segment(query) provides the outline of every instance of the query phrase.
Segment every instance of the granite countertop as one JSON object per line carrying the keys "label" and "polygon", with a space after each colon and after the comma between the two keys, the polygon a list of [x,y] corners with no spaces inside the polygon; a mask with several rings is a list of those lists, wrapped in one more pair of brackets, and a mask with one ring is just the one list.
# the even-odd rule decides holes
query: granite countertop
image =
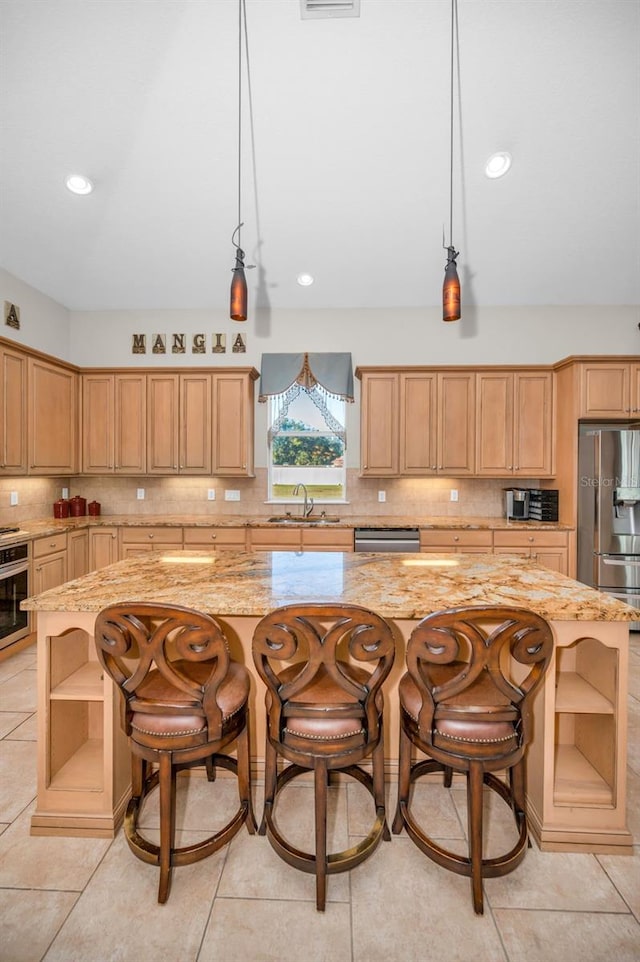
{"label": "granite countertop", "polygon": [[441,609],[472,604],[501,604],[527,607],[551,621],[585,621],[630,622],[638,619],[637,611],[614,598],[540,566],[526,558],[472,554],[384,554],[321,552],[233,552],[173,551],[124,560],[26,600],[21,606],[24,610],[97,612],[109,604],[131,600],[176,603],[223,616],[260,616],[283,604],[305,601],[354,603],[370,607],[386,617],[413,619]]}
{"label": "granite countertop", "polygon": [[[291,527],[297,516],[293,512],[291,521],[269,522],[267,517],[284,515],[283,511],[274,510],[272,515],[258,516],[236,515],[107,515],[60,519],[48,518],[19,522],[20,530],[14,535],[3,537],[2,543],[53,535],[89,527],[106,526],[136,527],[143,526],[196,527]],[[370,527],[382,528],[417,527],[422,529],[467,530],[523,530],[540,529],[548,531],[573,531],[570,525],[555,522],[509,521],[503,518],[431,516],[419,517],[397,516],[362,516],[345,516],[336,522],[324,523],[322,527],[341,528]],[[306,527],[310,523],[300,521]],[[326,513],[335,518],[331,511]],[[316,517],[320,523],[320,515]]]}

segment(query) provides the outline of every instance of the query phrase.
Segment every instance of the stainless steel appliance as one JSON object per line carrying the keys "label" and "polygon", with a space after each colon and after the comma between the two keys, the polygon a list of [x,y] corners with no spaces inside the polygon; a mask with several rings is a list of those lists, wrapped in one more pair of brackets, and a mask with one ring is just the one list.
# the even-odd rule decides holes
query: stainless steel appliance
{"label": "stainless steel appliance", "polygon": [[528,489],[516,488],[505,488],[505,515],[508,520],[527,520],[529,517],[529,503],[530,495]]}
{"label": "stainless steel appliance", "polygon": [[[0,650],[4,649],[30,633],[28,612],[20,611],[20,604],[29,595],[29,572],[28,543],[11,544],[3,547],[0,539]],[[0,536],[17,531],[18,529],[0,529]]]}
{"label": "stainless steel appliance", "polygon": [[[579,440],[578,522],[578,580],[611,594],[636,608],[640,608],[640,429],[621,429],[620,425],[581,426]],[[640,630],[640,619],[629,626]]]}
{"label": "stainless steel appliance", "polygon": [[419,552],[420,546],[419,529],[403,527],[395,528],[370,528],[356,528],[354,534],[354,551],[359,552]]}

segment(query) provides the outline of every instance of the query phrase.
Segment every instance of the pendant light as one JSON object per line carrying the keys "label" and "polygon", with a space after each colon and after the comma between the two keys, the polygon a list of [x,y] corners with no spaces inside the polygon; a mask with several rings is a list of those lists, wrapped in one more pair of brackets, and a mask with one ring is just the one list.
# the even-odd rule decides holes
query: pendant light
{"label": "pendant light", "polygon": [[[246,15],[245,0],[238,0],[238,159],[238,186],[237,190],[238,208],[238,224],[232,235],[232,243],[235,247],[235,265],[232,269],[233,273],[230,292],[230,319],[241,322],[247,320],[248,300],[244,258],[245,254],[241,246],[241,229],[243,225],[241,217],[242,151],[242,38],[244,21],[244,31],[246,37]],[[248,269],[255,265],[246,265]],[[236,234],[238,239],[236,244]]]}
{"label": "pendant light", "polygon": [[450,86],[450,201],[449,246],[445,245],[443,236],[443,245],[447,251],[447,260],[443,288],[443,321],[448,322],[458,320],[461,315],[461,296],[460,283],[457,271],[456,262],[459,253],[455,249],[453,245],[452,229],[453,221],[453,151],[454,129],[454,56],[455,50],[454,35],[457,39],[457,0],[451,0],[451,63]]}

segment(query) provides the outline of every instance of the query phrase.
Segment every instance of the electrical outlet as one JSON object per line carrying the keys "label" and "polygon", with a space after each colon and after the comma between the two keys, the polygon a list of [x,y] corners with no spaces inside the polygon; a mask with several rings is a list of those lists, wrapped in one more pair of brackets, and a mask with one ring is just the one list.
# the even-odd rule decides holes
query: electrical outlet
{"label": "electrical outlet", "polygon": [[11,491],[10,494],[10,506],[14,506],[18,505],[19,501],[19,496],[17,491]]}
{"label": "electrical outlet", "polygon": [[240,501],[240,490],[225,490],[225,501]]}
{"label": "electrical outlet", "polygon": [[69,497],[69,488],[67,487],[63,487],[62,489],[62,493],[61,495],[62,499],[67,500]]}
{"label": "electrical outlet", "polygon": [[137,491],[137,499],[140,500],[144,500],[145,496],[145,489],[143,488],[138,488]]}
{"label": "electrical outlet", "polygon": [[453,503],[458,501],[458,490],[456,489],[451,489],[450,492],[450,499]]}
{"label": "electrical outlet", "polygon": [[386,502],[386,491],[382,490],[378,491],[378,502]]}
{"label": "electrical outlet", "polygon": [[207,494],[207,499],[210,501],[214,501],[216,496],[216,494],[215,489],[208,489]]}

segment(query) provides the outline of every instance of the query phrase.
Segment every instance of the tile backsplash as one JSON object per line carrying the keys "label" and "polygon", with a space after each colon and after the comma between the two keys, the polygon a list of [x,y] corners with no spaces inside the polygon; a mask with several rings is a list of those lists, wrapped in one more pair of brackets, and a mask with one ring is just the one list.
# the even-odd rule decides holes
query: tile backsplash
{"label": "tile backsplash", "polygon": [[[62,496],[63,487],[68,487],[70,497],[78,495],[101,503],[101,515],[199,515],[212,517],[230,515],[264,516],[274,513],[274,505],[266,503],[267,470],[256,469],[256,478],[231,478],[191,477],[187,478],[129,477],[18,478],[0,479],[0,523],[5,524],[53,516],[53,502]],[[330,511],[345,518],[352,516],[446,516],[501,517],[503,513],[503,488],[509,486],[509,479],[433,478],[397,479],[359,478],[356,468],[347,472],[347,504],[334,505]],[[225,490],[239,491],[240,501],[225,501]],[[536,486],[537,480],[518,479],[523,486]],[[11,493],[17,493],[18,505],[11,505]],[[215,489],[215,501],[208,500],[208,491]],[[451,501],[451,490],[458,491],[458,501]],[[377,493],[385,491],[386,500],[380,503]],[[144,489],[144,499],[138,499],[138,489]]]}

